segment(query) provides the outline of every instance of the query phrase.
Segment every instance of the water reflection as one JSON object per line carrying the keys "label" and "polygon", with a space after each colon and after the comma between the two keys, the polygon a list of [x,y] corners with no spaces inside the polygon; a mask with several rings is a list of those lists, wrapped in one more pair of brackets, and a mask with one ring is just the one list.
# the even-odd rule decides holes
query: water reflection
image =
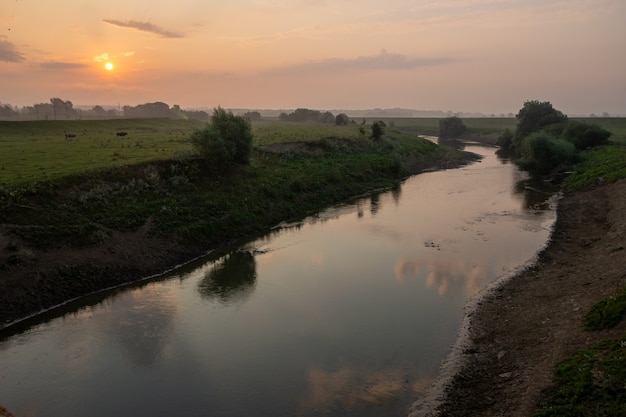
{"label": "water reflection", "polygon": [[318,415],[319,410],[334,410],[338,416],[348,411],[356,416],[360,411],[370,416],[373,409],[385,410],[387,415],[395,408],[399,416],[406,405],[402,403],[403,398],[414,395],[432,383],[432,378],[426,377],[417,381],[412,381],[406,372],[396,369],[377,371],[344,367],[333,371],[316,368],[308,369],[308,391],[298,404],[298,416]]}
{"label": "water reflection", "polygon": [[414,277],[424,281],[426,287],[436,290],[439,295],[460,295],[465,297],[469,297],[475,294],[488,284],[490,277],[488,271],[489,262],[482,262],[478,263],[466,261],[455,261],[443,259],[412,260],[402,259],[397,262],[394,269],[395,278],[399,281],[404,281],[410,277]]}
{"label": "water reflection", "polygon": [[138,289],[134,289],[124,294],[123,300],[119,300],[116,308],[111,310],[105,321],[100,321],[108,328],[107,333],[114,335],[129,362],[138,367],[151,367],[161,359],[166,353],[168,345],[178,308],[171,295],[171,289],[158,284],[154,284]]}
{"label": "water reflection", "polygon": [[224,257],[214,265],[212,269],[207,272],[204,277],[199,283],[198,290],[201,296],[205,298],[214,299],[224,304],[237,303],[245,302],[253,293],[255,288],[257,275],[256,270],[256,263],[254,255],[250,251],[239,250],[230,253]]}

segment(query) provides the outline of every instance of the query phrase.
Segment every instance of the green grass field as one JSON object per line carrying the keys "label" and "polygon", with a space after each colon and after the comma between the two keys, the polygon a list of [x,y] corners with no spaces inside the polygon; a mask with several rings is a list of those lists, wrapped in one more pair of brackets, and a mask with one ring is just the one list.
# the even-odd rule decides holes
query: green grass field
{"label": "green grass field", "polygon": [[[187,138],[192,131],[203,126],[203,122],[191,120],[149,119],[115,119],[109,120],[61,121],[0,121],[0,185],[21,185],[49,180],[99,169],[172,159],[189,154],[193,149]],[[369,135],[369,123],[379,119],[366,120],[367,124],[361,127],[361,119],[356,118],[354,124],[339,126],[308,122],[303,123],[281,122],[275,119],[261,120],[253,123],[254,145],[288,142],[308,142],[328,138],[340,138],[356,140],[362,138],[361,128]],[[387,125],[389,130],[399,130],[407,134],[422,135],[437,135],[439,118],[381,118]],[[508,128],[515,129],[516,118],[469,118],[463,120],[472,134],[498,133]],[[616,143],[626,145],[626,118],[583,118],[576,119],[598,124],[613,133],[611,140]],[[616,157],[615,150],[607,150],[610,158],[620,164],[620,151]],[[117,137],[116,132],[128,132],[126,137]],[[65,134],[74,134],[74,138],[66,138]],[[591,165],[595,163],[593,159],[585,162]],[[613,164],[606,169],[614,170]],[[599,160],[604,158],[600,151]]]}
{"label": "green grass field", "polygon": [[[145,119],[115,119],[111,120],[68,121],[0,121],[0,184],[16,185],[53,179],[96,169],[126,165],[155,160],[166,160],[191,151],[191,146],[187,139],[188,135],[195,129],[203,126],[202,122],[191,120]],[[126,132],[128,136],[118,137],[116,132]],[[66,138],[65,134],[74,134],[74,138]]]}

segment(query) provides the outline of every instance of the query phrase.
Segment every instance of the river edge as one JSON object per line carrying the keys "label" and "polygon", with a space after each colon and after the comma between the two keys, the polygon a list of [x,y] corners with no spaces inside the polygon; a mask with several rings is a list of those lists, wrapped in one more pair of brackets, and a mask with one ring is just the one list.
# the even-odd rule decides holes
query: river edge
{"label": "river edge", "polygon": [[468,304],[457,342],[443,366],[439,378],[427,395],[412,406],[410,417],[499,416],[528,417],[537,411],[545,390],[554,384],[554,371],[557,364],[578,351],[592,346],[603,339],[623,337],[626,327],[624,321],[614,329],[592,332],[583,331],[583,317],[593,304],[615,293],[626,285],[626,272],[624,268],[624,248],[626,244],[626,179],[615,183],[565,195],[558,204],[557,217],[549,242],[531,265],[511,277],[505,277],[485,290]]}
{"label": "river edge", "polygon": [[[19,255],[34,261],[13,266],[0,275],[0,337],[5,337],[26,327],[40,315],[51,311],[84,297],[151,280],[248,237],[267,232],[277,225],[257,225],[256,230],[235,236],[230,240],[209,245],[180,243],[150,234],[150,222],[132,232],[114,231],[106,241],[95,246],[76,248],[58,248],[46,250],[31,248],[20,249]],[[463,159],[417,160],[410,158],[404,162],[409,175],[395,180],[395,184],[400,183],[412,176],[425,172],[458,168],[479,161],[481,157],[466,151]],[[12,242],[4,227],[0,223],[0,248],[9,248]],[[338,204],[392,188],[391,184],[386,189],[373,189],[333,203]],[[298,221],[314,212],[302,212],[300,215],[283,221]],[[77,279],[76,273],[84,279]],[[66,277],[64,271],[71,272]]]}

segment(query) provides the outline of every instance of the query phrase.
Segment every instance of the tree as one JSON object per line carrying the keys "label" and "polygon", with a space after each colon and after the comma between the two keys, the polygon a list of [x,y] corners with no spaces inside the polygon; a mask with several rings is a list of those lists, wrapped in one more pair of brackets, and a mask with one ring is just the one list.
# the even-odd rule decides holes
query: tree
{"label": "tree", "polygon": [[517,120],[516,135],[516,145],[521,144],[521,140],[532,133],[542,130],[548,126],[558,124],[567,121],[567,116],[560,111],[554,109],[550,102],[541,102],[535,100],[525,102],[523,107],[516,116]]}
{"label": "tree", "polygon": [[211,123],[219,132],[222,138],[226,141],[234,143],[234,162],[245,164],[249,163],[252,146],[253,136],[250,122],[244,117],[238,115],[234,115],[231,111],[227,111],[220,107],[214,109],[214,111],[211,119]]}
{"label": "tree", "polygon": [[378,121],[373,123],[371,127],[372,135],[371,135],[374,140],[379,140],[381,139],[383,134],[384,134],[384,130],[386,126],[384,122],[382,121]]}
{"label": "tree", "polygon": [[200,155],[212,169],[225,169],[234,163],[249,164],[253,137],[250,122],[242,116],[236,115],[219,107],[215,109],[210,122],[204,129],[197,130],[190,136],[190,140]]}
{"label": "tree", "polygon": [[344,113],[339,113],[335,118],[335,124],[339,126],[344,125],[348,125],[350,120],[348,116]]}
{"label": "tree", "polygon": [[76,111],[73,107],[73,103],[70,101],[65,101],[57,97],[49,99],[53,107],[53,112],[55,120],[61,117],[68,119],[76,115]]}
{"label": "tree", "polygon": [[462,120],[462,119],[456,116],[444,118],[439,120],[439,137],[443,139],[448,138],[452,138],[457,137],[465,133],[467,129]]}
{"label": "tree", "polygon": [[521,157],[517,162],[521,168],[528,171],[532,176],[536,177],[548,174],[565,166],[573,162],[575,154],[575,148],[573,144],[565,140],[556,138],[545,132],[536,132],[525,138],[524,137],[521,153]]}
{"label": "tree", "polygon": [[247,111],[244,115],[245,118],[251,121],[257,121],[261,119],[262,117],[259,111],[249,111],[248,113]]}
{"label": "tree", "polygon": [[101,118],[102,118],[106,117],[107,113],[105,109],[101,106],[99,105],[97,105],[92,108],[92,111],[96,117]]}
{"label": "tree", "polygon": [[496,145],[500,146],[500,148],[504,151],[508,151],[512,149],[514,136],[513,132],[509,129],[508,128],[504,130],[504,131],[498,138],[496,142]]}
{"label": "tree", "polygon": [[222,138],[218,130],[209,124],[203,129],[197,130],[192,133],[190,137],[190,141],[196,149],[199,155],[207,164],[211,169],[218,170],[222,170],[228,168],[232,163],[234,158],[235,147],[232,142],[226,141]]}
{"label": "tree", "polygon": [[565,126],[562,133],[562,137],[575,145],[576,149],[583,150],[592,147],[604,145],[608,143],[608,139],[611,135],[611,133],[597,125],[574,120],[570,120]]}

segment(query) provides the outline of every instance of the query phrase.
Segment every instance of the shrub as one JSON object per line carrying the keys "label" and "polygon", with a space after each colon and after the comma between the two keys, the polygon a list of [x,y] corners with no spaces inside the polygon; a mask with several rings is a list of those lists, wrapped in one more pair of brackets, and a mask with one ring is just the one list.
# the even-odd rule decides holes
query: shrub
{"label": "shrub", "polygon": [[588,148],[607,144],[611,133],[597,125],[578,121],[569,121],[565,126],[562,133],[562,137],[575,145],[576,149],[583,150]]}
{"label": "shrub", "polygon": [[506,151],[511,150],[513,146],[513,140],[514,136],[513,132],[509,129],[507,128],[498,138],[496,142],[496,145],[500,147],[502,149]]}
{"label": "shrub", "polygon": [[564,140],[555,138],[544,132],[538,132],[527,137],[522,141],[521,157],[517,162],[520,167],[528,171],[534,177],[548,174],[565,165],[569,164],[573,161],[575,153],[575,148],[573,144]]}
{"label": "shrub", "polygon": [[372,139],[376,140],[380,140],[381,139],[383,134],[384,134],[385,123],[382,121],[377,121],[379,122],[374,122],[371,127],[371,131],[372,131],[371,135]]}
{"label": "shrub", "polygon": [[189,139],[198,152],[201,158],[205,160],[210,168],[223,169],[231,165],[234,160],[235,146],[233,142],[224,140],[218,131],[211,125],[207,125],[204,129],[193,132]]}
{"label": "shrub", "polygon": [[214,112],[210,123],[203,129],[197,130],[190,136],[190,140],[200,155],[207,163],[211,168],[223,169],[235,163],[245,164],[249,163],[251,154],[253,137],[250,122],[244,117],[235,115],[231,112],[218,107]]}
{"label": "shrub", "polygon": [[450,138],[457,137],[465,133],[467,129],[463,122],[461,118],[454,116],[439,120],[439,138]]}
{"label": "shrub", "polygon": [[249,164],[253,138],[251,124],[245,117],[235,115],[230,111],[226,111],[220,107],[215,109],[211,119],[211,123],[225,142],[229,142],[233,144],[234,150],[233,161],[238,163]]}

